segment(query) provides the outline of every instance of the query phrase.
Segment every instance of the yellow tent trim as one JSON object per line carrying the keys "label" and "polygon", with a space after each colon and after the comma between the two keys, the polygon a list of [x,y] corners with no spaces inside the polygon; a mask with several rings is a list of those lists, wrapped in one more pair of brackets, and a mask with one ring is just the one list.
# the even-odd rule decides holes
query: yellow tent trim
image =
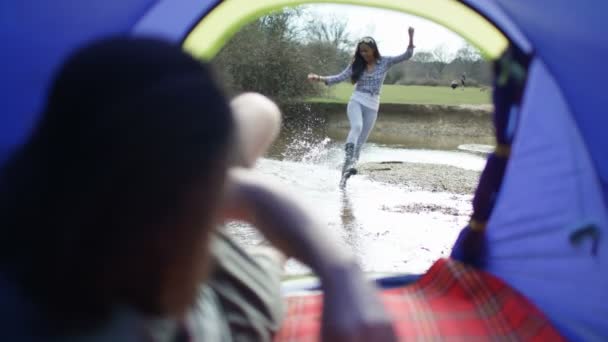
{"label": "yellow tent trim", "polygon": [[347,4],[381,8],[413,14],[436,22],[461,35],[480,50],[486,58],[495,59],[505,50],[508,44],[508,40],[497,28],[476,12],[456,0],[318,0],[312,1],[308,0],[224,0],[207,15],[201,21],[193,30],[184,42],[184,48],[196,56],[206,59],[210,59],[217,54],[225,43],[243,26],[271,12],[280,10],[286,7],[293,7],[306,4],[322,3]]}

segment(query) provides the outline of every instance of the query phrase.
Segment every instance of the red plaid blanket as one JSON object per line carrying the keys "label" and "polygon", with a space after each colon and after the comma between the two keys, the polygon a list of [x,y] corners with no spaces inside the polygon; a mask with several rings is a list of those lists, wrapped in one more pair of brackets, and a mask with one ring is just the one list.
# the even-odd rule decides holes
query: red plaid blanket
{"label": "red plaid blanket", "polygon": [[[386,290],[382,291],[382,298],[387,309],[392,315],[396,332],[400,340],[448,341],[565,341],[541,312],[523,296],[499,279],[489,274],[451,259],[440,259],[415,283],[405,287]],[[322,310],[322,295],[305,295],[286,298],[288,309],[286,318],[281,329],[276,336],[275,341],[289,341],[294,342],[317,341],[320,329],[320,317]]]}

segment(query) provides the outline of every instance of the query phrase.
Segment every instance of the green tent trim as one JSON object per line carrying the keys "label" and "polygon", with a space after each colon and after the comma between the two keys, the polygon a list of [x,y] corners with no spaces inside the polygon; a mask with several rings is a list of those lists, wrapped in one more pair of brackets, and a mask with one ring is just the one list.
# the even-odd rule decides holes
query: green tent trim
{"label": "green tent trim", "polygon": [[275,11],[279,11],[286,7],[293,7],[301,5],[327,3],[356,5],[394,10],[419,16],[440,24],[459,34],[480,50],[485,58],[496,59],[506,48],[509,40],[493,25],[482,16],[456,0],[423,0],[418,1],[408,0],[318,0],[314,1],[306,0],[266,0],[262,1],[242,0],[224,0],[202,19],[186,39],[184,43],[184,48],[196,56],[205,59],[211,59],[219,52],[222,47],[239,29],[261,17]]}

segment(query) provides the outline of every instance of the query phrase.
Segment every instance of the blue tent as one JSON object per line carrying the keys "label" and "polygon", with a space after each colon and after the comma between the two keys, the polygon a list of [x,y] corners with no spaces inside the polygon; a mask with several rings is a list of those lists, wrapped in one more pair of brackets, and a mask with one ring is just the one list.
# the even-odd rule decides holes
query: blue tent
{"label": "blue tent", "polygon": [[[499,191],[492,193],[493,209],[485,226],[486,253],[478,255],[484,268],[503,279],[530,299],[547,314],[565,336],[574,340],[608,340],[608,242],[608,135],[603,132],[608,126],[608,96],[602,94],[606,76],[603,65],[608,58],[608,31],[604,18],[608,10],[608,1],[535,0],[463,0],[462,3],[480,13],[504,33],[518,50],[526,56],[527,75],[522,100],[511,106],[507,127],[513,139],[509,158]],[[167,0],[45,1],[23,0],[0,2],[0,38],[4,47],[0,59],[2,81],[0,85],[0,162],[27,137],[36,121],[51,75],[68,53],[84,42],[113,33],[160,35],[177,42],[182,41],[201,18],[212,12],[221,0]]]}

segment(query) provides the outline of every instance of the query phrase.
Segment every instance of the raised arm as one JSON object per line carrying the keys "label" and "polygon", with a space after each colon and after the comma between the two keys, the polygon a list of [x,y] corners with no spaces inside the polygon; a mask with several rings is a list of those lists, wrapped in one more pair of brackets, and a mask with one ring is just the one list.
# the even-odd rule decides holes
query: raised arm
{"label": "raised arm", "polygon": [[327,85],[330,86],[335,84],[346,80],[350,78],[352,74],[352,66],[350,63],[342,72],[336,75],[328,76],[320,76],[316,74],[308,74],[308,80],[315,81],[323,82]]}
{"label": "raised arm", "polygon": [[288,194],[272,184],[262,181],[250,171],[234,168],[230,173],[227,191],[228,196],[225,208],[227,217],[252,223],[269,239],[272,244],[287,255],[298,259],[311,267],[320,278],[325,296],[323,313],[322,332],[325,341],[395,341],[394,332],[389,318],[372,283],[366,279],[356,263],[354,256],[339,244],[328,238],[321,224],[310,215]]}
{"label": "raised arm", "polygon": [[414,28],[410,27],[408,28],[409,42],[409,43],[407,48],[405,52],[397,56],[385,57],[389,66],[408,60],[413,56],[413,52],[415,47],[413,42],[414,34]]}

